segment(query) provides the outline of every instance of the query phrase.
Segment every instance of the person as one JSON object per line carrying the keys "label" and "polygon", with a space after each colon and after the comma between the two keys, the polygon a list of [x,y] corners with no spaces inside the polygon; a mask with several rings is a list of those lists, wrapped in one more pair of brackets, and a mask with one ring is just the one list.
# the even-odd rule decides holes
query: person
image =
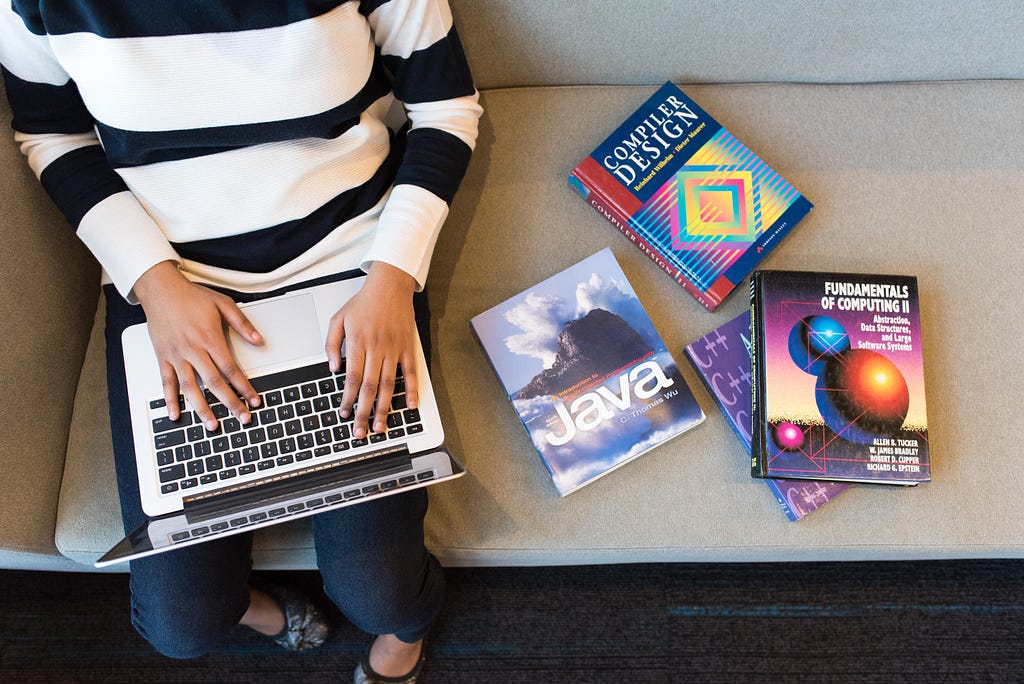
{"label": "person", "polygon": [[[155,2],[83,0],[72,4],[14,0],[0,18],[0,59],[16,140],[42,184],[103,268],[111,423],[124,524],[132,529],[141,516],[127,408],[119,332],[133,322],[147,319],[172,416],[180,393],[210,431],[219,425],[203,387],[246,424],[261,400],[233,358],[224,333],[228,326],[256,346],[263,339],[234,302],[361,270],[367,274],[360,291],[332,317],[326,352],[333,368],[339,367],[344,342],[347,368],[340,414],[353,419],[356,437],[383,429],[398,366],[410,370],[417,322],[423,325],[422,293],[437,236],[469,162],[482,110],[446,0],[334,0],[257,3],[240,0]],[[442,606],[444,573],[423,543],[426,490],[417,490],[313,517],[316,558],[327,596],[357,625],[376,636],[357,669],[357,680],[415,679],[422,661],[422,641]],[[133,625],[157,650],[171,657],[193,657],[222,646],[235,623],[248,626],[295,650],[317,645],[325,639],[323,614],[307,599],[290,588],[260,582],[251,573],[252,535],[242,534],[134,561],[130,576]],[[409,405],[416,406],[415,376],[407,378]]]}

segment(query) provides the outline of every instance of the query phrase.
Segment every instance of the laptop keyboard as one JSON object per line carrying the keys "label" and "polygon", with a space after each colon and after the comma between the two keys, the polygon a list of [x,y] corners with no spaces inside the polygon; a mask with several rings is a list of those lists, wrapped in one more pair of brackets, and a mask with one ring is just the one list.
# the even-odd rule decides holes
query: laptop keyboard
{"label": "laptop keyboard", "polygon": [[[244,426],[208,390],[205,398],[221,423],[217,431],[206,430],[196,412],[186,409],[184,398],[179,396],[180,417],[175,422],[164,416],[153,420],[154,443],[161,493],[168,494],[200,490],[255,474],[270,475],[276,470],[294,470],[297,464],[327,457],[344,459],[347,453],[373,443],[383,448],[406,441],[409,436],[423,431],[419,410],[407,408],[404,380],[399,373],[387,420],[387,431],[356,439],[352,433],[353,418],[343,419],[339,415],[345,372],[331,373],[327,361],[252,379],[251,383],[261,397],[261,407],[251,411],[252,421]],[[150,409],[157,410],[167,407],[164,398],[150,401]]]}

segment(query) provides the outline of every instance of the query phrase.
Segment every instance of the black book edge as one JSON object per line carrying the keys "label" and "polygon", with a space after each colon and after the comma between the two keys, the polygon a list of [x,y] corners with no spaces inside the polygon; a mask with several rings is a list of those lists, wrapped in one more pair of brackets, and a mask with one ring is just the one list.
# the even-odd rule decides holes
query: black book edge
{"label": "black book edge", "polygon": [[762,271],[756,270],[751,274],[750,287],[750,310],[751,334],[750,338],[751,370],[751,475],[756,478],[767,478],[767,465],[765,456],[764,425],[761,414],[764,394],[763,351],[764,345],[760,330],[760,323],[763,317],[761,291]]}

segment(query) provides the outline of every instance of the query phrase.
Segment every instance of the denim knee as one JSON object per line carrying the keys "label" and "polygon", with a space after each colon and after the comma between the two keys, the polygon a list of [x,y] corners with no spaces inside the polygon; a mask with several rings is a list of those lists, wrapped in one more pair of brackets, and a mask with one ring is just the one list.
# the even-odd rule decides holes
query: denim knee
{"label": "denim knee", "polygon": [[194,658],[223,647],[229,634],[248,608],[249,597],[248,588],[244,585],[230,595],[199,597],[187,592],[171,592],[161,589],[139,588],[133,581],[131,596],[131,621],[137,632],[159,652],[168,657],[178,659]]}
{"label": "denim knee", "polygon": [[445,590],[444,572],[435,558],[424,551],[422,559],[408,558],[405,567],[357,567],[343,573],[322,571],[325,593],[351,622],[369,634],[397,634],[401,640],[412,643],[423,637],[435,620],[441,609]]}
{"label": "denim knee", "polygon": [[414,642],[424,634],[440,611],[444,594],[444,573],[438,562],[426,550],[423,537],[423,518],[428,506],[427,491],[420,489],[325,513],[313,519],[318,565],[324,581],[325,591],[338,608],[355,624],[366,632],[376,634],[395,633],[406,642]]}

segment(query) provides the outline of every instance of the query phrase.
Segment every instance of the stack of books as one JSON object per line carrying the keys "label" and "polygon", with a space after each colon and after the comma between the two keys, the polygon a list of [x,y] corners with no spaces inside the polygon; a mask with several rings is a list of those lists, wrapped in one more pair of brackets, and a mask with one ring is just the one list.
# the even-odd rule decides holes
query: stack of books
{"label": "stack of books", "polygon": [[[720,325],[687,346],[684,352],[750,457],[751,476],[763,479],[790,520],[799,520],[856,484],[914,485],[931,479],[917,282],[913,276],[754,269],[813,207],[805,197],[676,86],[667,82],[609,135],[569,175],[569,185],[708,311],[713,311],[750,275],[750,311]],[[610,251],[605,249],[472,319],[474,331],[561,495],[566,495],[698,425],[705,418],[675,362]]]}

